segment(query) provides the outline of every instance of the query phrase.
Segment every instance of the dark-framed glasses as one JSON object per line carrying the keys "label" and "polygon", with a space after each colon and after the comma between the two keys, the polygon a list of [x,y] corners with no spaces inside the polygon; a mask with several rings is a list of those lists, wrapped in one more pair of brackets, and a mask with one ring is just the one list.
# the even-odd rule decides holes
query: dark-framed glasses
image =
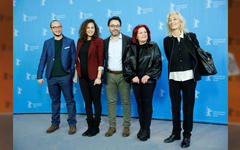
{"label": "dark-framed glasses", "polygon": [[55,29],[61,29],[63,27],[61,26],[53,26],[50,28]]}

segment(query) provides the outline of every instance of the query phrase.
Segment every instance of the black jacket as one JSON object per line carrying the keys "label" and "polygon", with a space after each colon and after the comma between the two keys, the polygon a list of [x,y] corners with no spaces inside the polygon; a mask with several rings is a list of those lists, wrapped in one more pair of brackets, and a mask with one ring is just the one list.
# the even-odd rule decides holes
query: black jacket
{"label": "black jacket", "polygon": [[[125,61],[124,60],[123,74],[126,81],[131,82],[132,79],[136,76],[138,76],[140,80],[144,75],[148,75],[150,78],[147,83],[157,82],[155,81],[160,77],[162,70],[162,64],[161,53],[159,48],[157,44],[153,42],[149,42],[144,46],[137,49],[137,45],[135,44],[131,44],[128,48]],[[138,61],[137,59],[138,57]]]}
{"label": "black jacket", "polygon": [[[189,51],[194,60],[193,64],[194,80],[196,81],[201,80],[201,76],[198,70],[198,61],[196,53],[196,50],[192,42],[193,41],[198,47],[199,45],[199,43],[196,37],[196,35],[197,34],[189,32],[191,33],[185,33],[184,36],[183,41],[184,47],[187,47],[187,50],[191,50]],[[164,48],[165,54],[167,58],[168,62],[168,75],[169,73],[171,68],[170,68],[173,56],[173,50],[175,43],[176,45],[174,38],[176,37],[170,37],[168,36],[164,38]],[[192,41],[189,40],[188,35],[191,37]]]}
{"label": "black jacket", "polygon": [[[109,48],[108,50],[110,37],[108,37],[108,38],[104,40],[104,83],[107,84],[107,77],[106,73],[108,68],[108,54]],[[122,35],[122,66],[124,61],[125,60],[127,48],[127,45],[130,45],[131,41],[131,38],[123,34]],[[123,66],[122,67],[123,69]]]}

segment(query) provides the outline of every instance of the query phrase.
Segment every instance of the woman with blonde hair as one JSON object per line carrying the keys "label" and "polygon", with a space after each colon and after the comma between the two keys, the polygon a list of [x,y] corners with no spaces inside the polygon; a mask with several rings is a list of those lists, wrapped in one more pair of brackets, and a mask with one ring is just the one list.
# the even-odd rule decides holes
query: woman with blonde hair
{"label": "woman with blonde hair", "polygon": [[[197,81],[201,80],[201,76],[199,72],[198,65],[198,61],[195,49],[193,42],[199,47],[199,43],[194,33],[188,33],[185,27],[185,21],[182,15],[178,12],[170,12],[167,17],[167,32],[168,36],[164,38],[164,49],[168,62],[168,70],[169,88],[169,92],[171,100],[172,119],[173,127],[172,132],[170,136],[163,141],[166,143],[170,143],[176,140],[181,140],[181,122],[180,118],[181,104],[181,96],[183,99],[183,137],[184,137],[181,143],[181,148],[190,147],[190,141],[191,133],[193,126],[193,115],[195,96],[195,90],[197,83]],[[180,95],[182,90],[182,96]]]}

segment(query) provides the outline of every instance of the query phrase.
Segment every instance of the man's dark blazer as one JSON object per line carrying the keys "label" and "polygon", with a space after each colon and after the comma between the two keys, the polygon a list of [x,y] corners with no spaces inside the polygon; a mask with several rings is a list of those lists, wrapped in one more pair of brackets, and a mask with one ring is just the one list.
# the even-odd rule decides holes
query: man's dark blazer
{"label": "man's dark blazer", "polygon": [[[51,74],[53,67],[53,66],[55,59],[55,41],[54,37],[49,39],[44,42],[43,50],[41,55],[40,62],[38,68],[37,75],[37,79],[41,79],[44,77],[42,77],[45,66],[46,65],[47,65],[45,73],[45,76],[48,80],[51,76]],[[75,62],[76,50],[74,42],[75,41],[71,39],[64,36],[63,37],[62,41],[61,58],[61,63],[64,70],[66,72],[72,75],[72,77],[73,77],[75,70]]]}
{"label": "man's dark blazer", "polygon": [[[106,85],[107,78],[106,74],[108,67],[108,53],[109,43],[110,37],[108,37],[108,38],[104,40],[104,82]],[[131,41],[131,38],[123,34],[122,35],[122,68],[123,66],[123,62],[124,62],[127,49],[127,46],[130,45]]]}

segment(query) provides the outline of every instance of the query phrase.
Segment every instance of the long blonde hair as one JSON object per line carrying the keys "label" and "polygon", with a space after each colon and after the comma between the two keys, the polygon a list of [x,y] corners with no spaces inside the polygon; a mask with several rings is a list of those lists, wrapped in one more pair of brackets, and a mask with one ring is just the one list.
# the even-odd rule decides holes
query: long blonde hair
{"label": "long blonde hair", "polygon": [[171,36],[169,37],[173,36],[173,30],[170,28],[169,23],[169,19],[171,15],[177,15],[177,16],[180,21],[180,30],[184,32],[182,33],[186,33],[187,31],[186,27],[185,26],[185,20],[183,16],[178,12],[170,12],[167,17],[167,32],[168,36]]}

